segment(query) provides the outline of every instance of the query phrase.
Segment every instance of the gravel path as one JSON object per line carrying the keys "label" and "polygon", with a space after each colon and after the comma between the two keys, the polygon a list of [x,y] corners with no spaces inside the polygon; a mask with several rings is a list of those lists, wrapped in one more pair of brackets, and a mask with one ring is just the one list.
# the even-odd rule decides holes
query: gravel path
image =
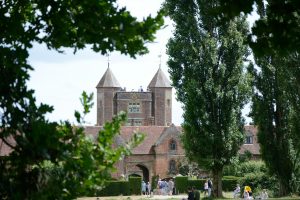
{"label": "gravel path", "polygon": [[176,199],[180,200],[184,198],[186,199],[187,197],[187,195],[174,195],[170,196],[166,195],[155,195],[151,197],[148,197],[144,195],[140,195],[138,196],[117,196],[99,197],[86,197],[76,199],[78,200],[147,200],[166,199]]}

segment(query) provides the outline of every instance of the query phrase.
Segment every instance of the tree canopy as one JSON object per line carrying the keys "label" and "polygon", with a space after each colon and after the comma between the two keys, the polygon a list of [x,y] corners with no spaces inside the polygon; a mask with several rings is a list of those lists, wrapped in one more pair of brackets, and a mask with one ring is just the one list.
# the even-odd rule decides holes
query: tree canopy
{"label": "tree canopy", "polygon": [[[0,160],[0,196],[9,199],[73,199],[79,195],[83,195],[99,186],[101,188],[114,163],[118,161],[122,156],[128,153],[131,145],[112,150],[111,145],[113,138],[118,132],[120,124],[125,120],[124,114],[116,118],[113,122],[106,125],[95,143],[87,139],[82,127],[75,127],[69,122],[50,122],[45,118],[45,114],[52,111],[53,107],[43,104],[37,105],[33,90],[28,89],[26,83],[30,78],[29,71],[33,69],[28,63],[28,51],[35,42],[46,45],[49,49],[53,49],[60,52],[63,47],[71,48],[75,51],[88,47],[97,52],[104,54],[110,51],[116,51],[134,57],[148,52],[145,44],[155,39],[154,33],[163,25],[163,12],[159,11],[157,15],[153,17],[149,16],[140,22],[124,8],[119,8],[115,0],[57,0],[41,1],[29,0],[19,1],[9,0],[0,2],[0,121],[0,139],[13,150],[11,154]],[[90,99],[85,93],[83,97],[84,113],[90,109]],[[80,115],[76,111],[76,117],[79,123],[82,123]],[[133,144],[139,141],[140,137],[136,136],[133,140]]]}
{"label": "tree canopy", "polygon": [[173,85],[177,91],[177,99],[182,102],[184,111],[183,134],[182,139],[186,155],[189,159],[198,163],[201,167],[205,167],[213,172],[214,184],[214,194],[218,197],[222,196],[222,189],[221,180],[223,167],[231,162],[230,161],[237,153],[244,140],[243,129],[244,125],[241,111],[246,102],[250,87],[249,86],[245,67],[243,62],[248,55],[248,48],[243,44],[246,39],[247,27],[244,17],[238,17],[231,21],[218,26],[216,19],[209,15],[209,10],[214,7],[214,1],[195,1],[167,0],[165,6],[167,13],[175,23],[175,29],[173,37],[169,41],[167,47],[167,53],[169,56],[168,65]]}
{"label": "tree canopy", "polygon": [[249,14],[254,11],[258,14],[259,18],[255,22],[252,28],[252,33],[249,34],[248,41],[256,56],[268,55],[274,52],[278,52],[282,55],[288,55],[288,54],[298,50],[300,45],[300,4],[298,0],[281,1],[267,0],[218,0],[217,7],[211,10],[211,15],[219,18],[221,24],[222,23],[242,13]]}
{"label": "tree canopy", "polygon": [[30,48],[33,42],[44,43],[48,48],[58,50],[62,47],[70,47],[75,50],[85,48],[88,44],[95,51],[104,54],[110,51],[120,51],[121,53],[128,54],[133,57],[137,54],[143,54],[149,52],[144,44],[148,42],[152,42],[155,39],[154,34],[163,24],[163,13],[160,11],[157,16],[153,17],[149,16],[141,22],[134,17],[124,8],[119,8],[115,0],[85,0],[81,1],[63,0],[35,1],[23,0],[25,1],[14,1],[10,0],[1,2],[0,13],[1,44],[7,47],[12,46],[19,46],[23,48]]}
{"label": "tree canopy", "polygon": [[299,158],[300,154],[299,131],[299,101],[300,91],[298,82],[299,70],[299,56],[298,53],[287,56],[282,56],[277,54],[270,56],[261,57],[256,59],[257,66],[251,70],[254,76],[253,93],[253,98],[252,115],[255,123],[258,127],[258,140],[260,144],[262,157],[270,171],[274,175],[278,178],[280,187],[279,190],[279,195],[284,196],[292,192],[297,192],[297,187],[300,177]]}

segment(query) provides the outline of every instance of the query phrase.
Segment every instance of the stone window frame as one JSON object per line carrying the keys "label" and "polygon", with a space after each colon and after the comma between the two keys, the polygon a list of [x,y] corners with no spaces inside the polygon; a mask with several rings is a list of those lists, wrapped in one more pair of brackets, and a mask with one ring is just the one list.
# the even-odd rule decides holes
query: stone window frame
{"label": "stone window frame", "polygon": [[128,118],[127,122],[127,126],[142,126],[143,124],[143,119],[139,118]]}
{"label": "stone window frame", "polygon": [[139,102],[129,102],[128,105],[128,113],[141,113],[141,103]]}
{"label": "stone window frame", "polygon": [[169,143],[169,150],[173,151],[177,150],[177,142],[173,139],[171,139]]}
{"label": "stone window frame", "polygon": [[247,131],[245,140],[245,144],[253,144],[254,140],[254,135],[251,131]]}

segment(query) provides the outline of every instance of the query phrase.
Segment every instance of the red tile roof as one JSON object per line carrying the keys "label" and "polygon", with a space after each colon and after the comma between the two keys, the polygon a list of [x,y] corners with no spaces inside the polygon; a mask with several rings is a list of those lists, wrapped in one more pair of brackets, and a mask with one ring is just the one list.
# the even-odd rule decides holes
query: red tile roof
{"label": "red tile roof", "polygon": [[[145,134],[145,138],[142,143],[132,150],[133,155],[134,154],[150,154],[152,146],[153,146],[163,132],[163,130],[169,127],[161,126],[125,126],[121,127],[121,139],[117,136],[116,141],[122,142],[122,140],[125,142],[130,140],[134,133],[139,132]],[[96,138],[99,131],[102,127],[98,126],[92,126],[90,127],[85,127],[85,132],[86,130],[87,135],[91,135],[92,138]]]}

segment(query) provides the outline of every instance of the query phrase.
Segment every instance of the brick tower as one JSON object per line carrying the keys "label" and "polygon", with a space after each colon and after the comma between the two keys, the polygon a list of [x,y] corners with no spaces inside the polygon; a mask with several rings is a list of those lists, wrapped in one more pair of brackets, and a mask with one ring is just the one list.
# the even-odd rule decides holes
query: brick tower
{"label": "brick tower", "polygon": [[99,82],[96,87],[97,89],[97,125],[103,126],[106,121],[111,121],[113,116],[116,114],[116,108],[115,104],[116,104],[115,98],[115,94],[122,89],[118,81],[115,77],[111,71],[109,67],[108,67],[105,73]]}
{"label": "brick tower", "polygon": [[155,121],[154,124],[158,126],[167,126],[171,124],[172,122],[172,87],[170,82],[167,78],[163,72],[160,67],[149,84],[148,87],[152,93],[152,117],[153,115]]}

